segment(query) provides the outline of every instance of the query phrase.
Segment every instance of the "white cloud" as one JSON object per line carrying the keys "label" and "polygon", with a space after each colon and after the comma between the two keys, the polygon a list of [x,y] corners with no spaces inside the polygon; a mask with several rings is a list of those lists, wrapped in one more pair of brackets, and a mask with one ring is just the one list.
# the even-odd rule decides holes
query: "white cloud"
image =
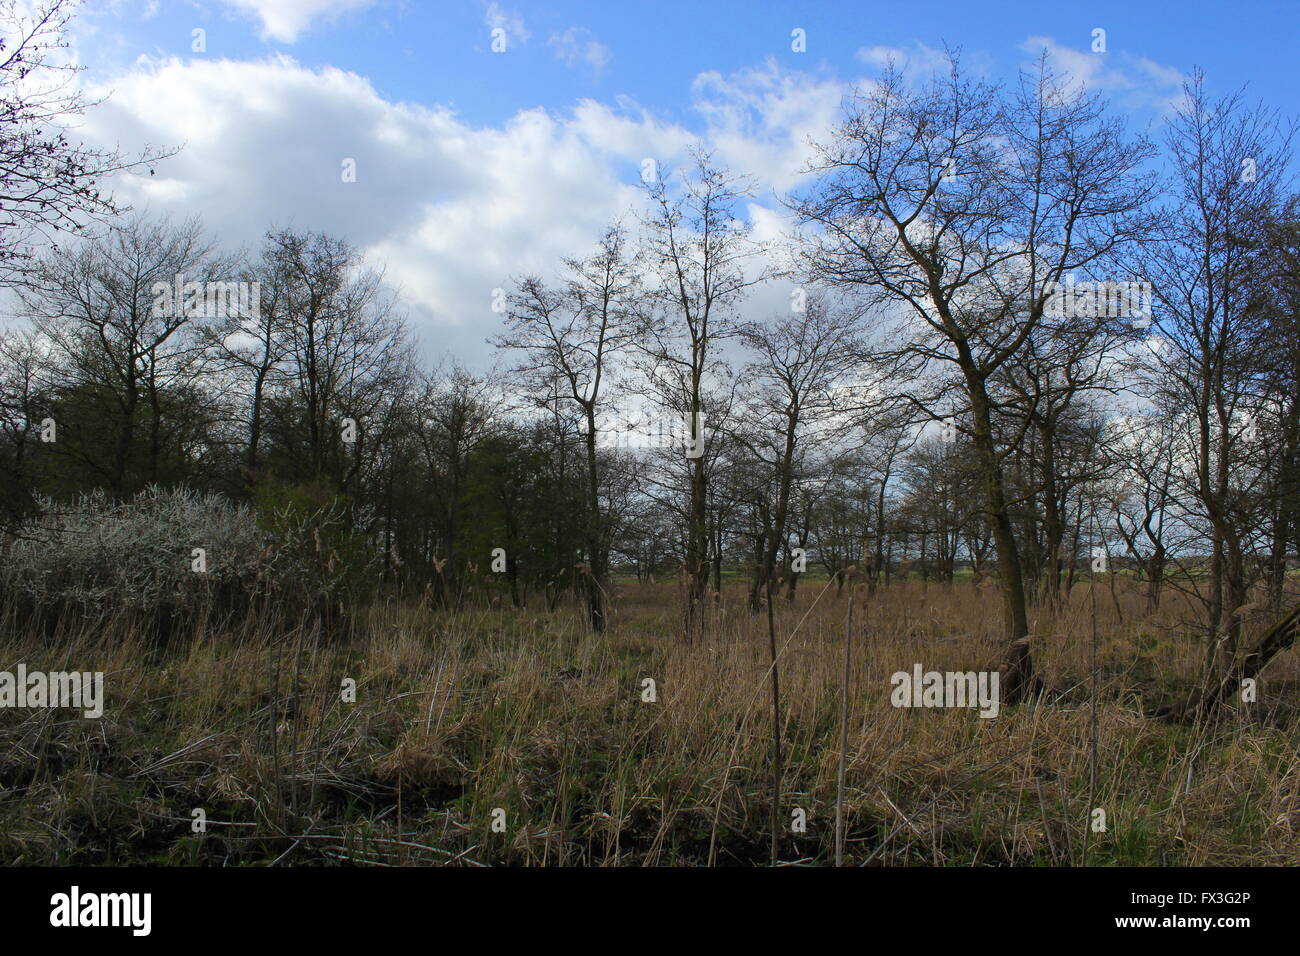
{"label": "white cloud", "polygon": [[1021,50],[1036,57],[1045,51],[1048,64],[1062,79],[1069,90],[1086,89],[1102,93],[1116,101],[1117,105],[1131,109],[1153,109],[1165,114],[1181,99],[1184,74],[1176,68],[1165,66],[1145,57],[1136,57],[1122,51],[1101,53],[1067,47],[1046,36],[1030,36],[1020,46]]}
{"label": "white cloud", "polygon": [[555,58],[571,68],[585,63],[598,76],[613,56],[610,49],[598,41],[590,31],[581,27],[570,27],[562,33],[552,34],[547,43],[555,50]]}
{"label": "white cloud", "polygon": [[758,177],[764,187],[783,192],[793,186],[813,152],[808,140],[824,140],[835,119],[845,91],[843,83],[781,68],[773,59],[760,67],[742,70],[725,77],[716,72],[701,73],[693,83],[694,107],[708,122],[708,138],[718,157],[738,171]]}
{"label": "white cloud", "polygon": [[[491,352],[483,340],[500,329],[501,316],[491,311],[493,290],[529,273],[553,274],[562,257],[587,254],[607,222],[620,215],[635,229],[630,211],[642,204],[641,163],[652,157],[664,176],[681,166],[696,134],[624,97],[581,100],[570,110],[525,109],[498,126],[469,123],[449,108],[385,100],[366,78],[337,68],[309,68],[281,53],[258,61],[143,57],[86,91],[93,98],[113,93],[86,116],[80,134],[93,144],[119,146],[128,154],[147,144],[184,147],[178,155],[156,164],[155,175],[126,175],[109,184],[120,201],[153,214],[198,215],[223,246],[256,249],[271,226],[323,231],[354,243],[402,292],[414,331],[430,346],[477,362]],[[703,121],[701,138],[718,160],[757,179],[761,193],[747,211],[762,239],[777,241],[782,233],[782,216],[770,201],[770,190],[789,189],[808,156],[807,137],[823,138],[845,90],[838,81],[790,70],[771,62],[727,75],[702,73],[692,86],[692,104]],[[355,160],[356,182],[343,182],[343,161]],[[773,296],[758,305],[779,307],[787,293]]]}
{"label": "white cloud", "polygon": [[1070,48],[1057,43],[1051,37],[1031,36],[1021,45],[1021,49],[1036,56],[1045,51],[1049,67],[1057,74],[1071,92],[1085,88],[1096,91],[1128,88],[1130,81],[1121,71],[1111,68],[1106,55]]}
{"label": "white cloud", "polygon": [[593,147],[621,160],[637,163],[649,157],[660,163],[670,163],[684,154],[696,137],[680,126],[661,121],[628,97],[617,97],[616,108],[593,99],[583,99],[575,106],[571,127]]}
{"label": "white cloud", "polygon": [[530,39],[531,33],[526,29],[522,16],[515,12],[504,9],[496,0],[492,0],[488,5],[485,15],[485,23],[491,30],[502,29],[507,39],[524,43]]}
{"label": "white cloud", "polygon": [[857,50],[856,57],[861,61],[882,70],[892,66],[899,70],[909,79],[927,79],[933,74],[944,74],[948,69],[948,61],[944,51],[932,48],[918,41],[914,50],[910,52],[898,47],[874,46]]}
{"label": "white cloud", "polygon": [[257,17],[261,22],[261,37],[287,43],[293,43],[312,21],[322,17],[334,18],[347,11],[363,8],[372,4],[375,0],[224,0],[227,4]]}
{"label": "white cloud", "polygon": [[[93,142],[119,144],[128,152],[145,143],[185,146],[178,155],[156,165],[156,175],[126,176],[111,184],[119,200],[155,214],[200,215],[211,232],[226,245],[255,248],[272,225],[325,231],[358,245],[401,291],[415,329],[425,341],[468,357],[485,355],[484,338],[497,330],[501,316],[490,311],[492,290],[530,272],[550,273],[564,256],[587,254],[607,222],[642,201],[637,166],[643,156],[666,157],[679,154],[691,138],[682,128],[655,119],[624,100],[618,109],[586,100],[564,116],[537,109],[522,111],[497,128],[464,123],[452,110],[387,101],[361,76],[333,68],[310,70],[284,54],[261,61],[143,59],[127,74],[112,78],[113,96],[89,113],[81,134]],[[356,160],[356,182],[343,182],[343,160]]]}
{"label": "white cloud", "polygon": [[[884,70],[892,66],[900,72],[904,80],[910,84],[924,83],[934,77],[943,77],[948,74],[949,66],[948,54],[944,50],[931,47],[917,40],[911,50],[880,45],[859,49],[855,55],[858,60],[878,70]],[[986,77],[990,72],[992,67],[991,59],[983,52],[963,52],[957,54],[964,70]]]}

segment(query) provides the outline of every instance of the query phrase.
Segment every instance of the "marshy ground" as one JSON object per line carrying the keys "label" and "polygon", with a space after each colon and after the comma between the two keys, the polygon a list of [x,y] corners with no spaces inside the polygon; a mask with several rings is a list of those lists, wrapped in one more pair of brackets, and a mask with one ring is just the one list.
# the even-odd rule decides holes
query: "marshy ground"
{"label": "marshy ground", "polygon": [[[0,666],[104,671],[106,712],[97,720],[59,709],[0,710],[0,862],[7,864],[352,865],[757,865],[767,863],[771,798],[771,722],[766,614],[751,615],[740,582],[726,588],[695,641],[684,642],[679,586],[616,581],[609,630],[590,634],[578,605],[550,611],[471,603],[457,613],[397,602],[369,608],[345,629],[251,619],[223,628],[200,622],[159,648],[126,617],[63,626],[52,636],[9,616],[0,635]],[[1269,664],[1254,704],[1233,703],[1211,722],[1177,722],[1144,716],[1193,685],[1204,653],[1192,610],[1174,593],[1151,615],[1137,586],[1079,583],[1059,609],[1034,614],[1034,654],[1047,690],[1042,697],[984,720],[971,709],[903,709],[890,705],[890,675],[899,670],[992,670],[1000,659],[1000,604],[994,588],[909,581],[855,596],[844,791],[846,865],[1079,865],[1163,865],[1300,864],[1300,667],[1292,650]],[[781,861],[805,865],[833,864],[847,591],[808,579],[792,603],[775,603],[782,701]],[[1094,585],[1097,634],[1095,681],[1091,675]],[[1089,826],[1098,807],[1106,813],[1104,833]],[[1249,635],[1269,624],[1266,616],[1246,622]],[[791,832],[797,810],[806,818],[806,833]]]}

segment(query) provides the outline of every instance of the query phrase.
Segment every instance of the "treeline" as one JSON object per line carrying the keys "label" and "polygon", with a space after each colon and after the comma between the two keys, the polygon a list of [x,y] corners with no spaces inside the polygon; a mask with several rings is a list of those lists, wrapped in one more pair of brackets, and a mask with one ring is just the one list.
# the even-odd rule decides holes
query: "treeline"
{"label": "treeline", "polygon": [[[341,238],[273,228],[254,257],[224,255],[198,225],[127,217],[97,237],[34,256],[17,285],[21,328],[0,342],[5,512],[18,541],[92,488],[119,502],[153,488],[193,488],[249,505],[264,525],[314,513],[341,515],[352,548],[367,551],[366,584],[455,606],[478,592],[516,603],[579,594],[595,629],[605,627],[611,574],[671,574],[683,584],[686,635],[697,630],[728,573],[743,576],[753,609],[818,567],[842,582],[853,568],[874,588],[897,572],[951,582],[960,568],[997,583],[1004,598],[1008,646],[1002,690],[1010,703],[1034,685],[1028,608],[1059,601],[1081,569],[1139,575],[1153,606],[1173,586],[1199,601],[1216,669],[1233,668],[1245,610],[1285,601],[1288,562],[1299,551],[1300,336],[1297,324],[1299,218],[1285,124],[1275,113],[1232,96],[1213,100],[1196,74],[1156,143],[1135,134],[1099,99],[1053,75],[1044,60],[1007,89],[967,76],[953,57],[950,74],[918,85],[895,71],[849,98],[797,191],[784,199],[793,226],[783,241],[760,241],[745,211],[757,187],[699,152],[680,174],[647,177],[645,204],[547,277],[517,276],[484,294],[484,314],[499,322],[497,372],[422,366],[384,277]],[[788,290],[790,308],[756,314],[758,288]]]}

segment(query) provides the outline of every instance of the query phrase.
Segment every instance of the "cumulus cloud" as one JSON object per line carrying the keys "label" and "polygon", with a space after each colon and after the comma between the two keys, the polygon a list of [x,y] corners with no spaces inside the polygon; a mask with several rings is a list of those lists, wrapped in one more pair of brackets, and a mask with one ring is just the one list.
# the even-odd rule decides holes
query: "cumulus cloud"
{"label": "cumulus cloud", "polygon": [[[1034,58],[1045,54],[1049,68],[1059,76],[1068,91],[1086,89],[1102,93],[1116,100],[1117,104],[1130,109],[1151,109],[1166,113],[1180,98],[1184,75],[1180,70],[1120,51],[1098,53],[1065,45],[1048,36],[1034,35],[1026,38],[1019,46],[1020,50]],[[946,73],[948,66],[945,52],[918,41],[909,49],[879,45],[858,49],[856,58],[876,71],[894,66],[908,84],[919,84]],[[987,78],[992,73],[992,62],[986,53],[961,51],[962,69]],[[1027,59],[1022,65],[1028,67],[1033,63]]]}
{"label": "cumulus cloud", "polygon": [[908,51],[901,48],[878,45],[858,50],[856,54],[857,59],[869,65],[882,70],[892,66],[910,77],[927,78],[933,74],[946,72],[948,65],[944,51],[932,48],[918,41],[914,50]]}
{"label": "cumulus cloud", "polygon": [[[587,254],[603,226],[641,201],[638,165],[643,157],[677,157],[692,136],[624,100],[612,106],[587,100],[561,115],[541,109],[523,110],[499,127],[472,126],[449,109],[386,101],[363,76],[334,68],[309,69],[285,54],[259,61],[143,59],[128,73],[111,79],[112,96],[89,114],[82,133],[87,139],[135,148],[144,143],[183,146],[179,154],[158,164],[154,175],[124,177],[112,185],[119,199],[156,214],[200,215],[212,233],[228,244],[255,247],[272,224],[323,231],[346,238],[387,269],[388,280],[401,289],[417,333],[441,346],[481,356],[500,316],[491,312],[492,291],[514,277],[553,270],[561,257]],[[344,181],[344,162],[355,161],[356,182]]]}
{"label": "cumulus cloud", "polygon": [[827,131],[832,127],[846,88],[840,82],[784,69],[771,59],[760,67],[742,70],[725,77],[716,71],[700,74],[693,83],[694,107],[708,123],[708,137],[717,157],[741,172],[756,176],[764,186],[783,193],[794,185],[813,152],[810,142],[826,138]]}
{"label": "cumulus cloud", "polygon": [[294,43],[302,32],[317,18],[335,18],[345,12],[370,6],[375,0],[224,0],[227,4],[260,20],[262,40],[271,39],[286,43]]}
{"label": "cumulus cloud", "polygon": [[[88,96],[108,98],[87,115],[78,133],[89,142],[134,152],[145,145],[182,147],[178,154],[157,164],[153,175],[124,175],[109,185],[119,200],[152,215],[199,216],[222,245],[256,250],[271,226],[323,231],[356,244],[402,294],[414,330],[431,350],[449,350],[474,363],[492,354],[484,339],[500,329],[501,315],[491,311],[493,291],[528,273],[552,274],[563,257],[588,254],[605,224],[619,216],[635,229],[635,210],[645,207],[641,178],[645,160],[654,160],[661,176],[686,166],[687,149],[700,141],[734,171],[755,176],[761,192],[747,213],[767,241],[779,238],[782,220],[769,191],[789,189],[810,154],[806,139],[825,136],[845,89],[831,78],[790,70],[774,62],[728,74],[700,74],[690,88],[694,128],[653,112],[627,96],[580,100],[569,109],[525,109],[496,125],[471,123],[449,107],[388,100],[362,75],[332,67],[309,68],[285,53],[257,60],[141,56],[87,88]],[[486,14],[515,40],[528,36],[521,20],[494,3]],[[355,182],[342,174],[355,165]]]}
{"label": "cumulus cloud", "polygon": [[694,135],[679,125],[662,120],[628,96],[618,96],[612,105],[588,98],[580,101],[574,109],[571,126],[591,145],[615,158],[637,164],[648,157],[662,163],[682,157],[695,139]]}

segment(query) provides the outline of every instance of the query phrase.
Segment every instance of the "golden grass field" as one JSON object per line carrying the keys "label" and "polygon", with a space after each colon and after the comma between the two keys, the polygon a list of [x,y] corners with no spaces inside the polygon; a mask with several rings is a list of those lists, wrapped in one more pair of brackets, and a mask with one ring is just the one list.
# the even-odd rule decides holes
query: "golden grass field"
{"label": "golden grass field", "polygon": [[[7,864],[384,865],[760,865],[768,863],[771,731],[766,614],[750,614],[742,585],[728,586],[693,643],[683,641],[680,589],[672,583],[615,582],[610,629],[589,634],[577,604],[554,611],[482,605],[453,614],[415,605],[372,606],[347,637],[253,619],[231,629],[210,630],[201,622],[162,649],[146,646],[128,620],[86,623],[49,638],[11,618],[4,621],[0,666],[105,671],[106,712],[96,721],[67,710],[0,710],[0,861]],[[973,710],[893,708],[890,674],[920,663],[928,670],[993,670],[999,659],[1000,603],[993,587],[896,582],[872,595],[856,587],[843,802],[846,865],[1080,865],[1108,865],[1300,864],[1300,672],[1293,650],[1265,670],[1256,704],[1235,703],[1210,724],[1175,723],[1143,714],[1191,685],[1204,655],[1191,610],[1175,593],[1148,619],[1139,590],[1121,579],[1117,585],[1079,583],[1057,614],[1035,613],[1034,652],[1048,691],[1036,701],[982,720]],[[833,865],[847,594],[808,579],[793,604],[775,603],[783,727],[780,860],[797,865]],[[1090,832],[1090,810],[1105,810],[1106,832]],[[1094,595],[1098,677],[1090,680]],[[654,678],[658,701],[642,702],[642,680]],[[356,681],[355,704],[340,699],[345,677]],[[806,833],[790,832],[795,809],[807,815]],[[207,831],[196,833],[195,807],[203,810]]]}

